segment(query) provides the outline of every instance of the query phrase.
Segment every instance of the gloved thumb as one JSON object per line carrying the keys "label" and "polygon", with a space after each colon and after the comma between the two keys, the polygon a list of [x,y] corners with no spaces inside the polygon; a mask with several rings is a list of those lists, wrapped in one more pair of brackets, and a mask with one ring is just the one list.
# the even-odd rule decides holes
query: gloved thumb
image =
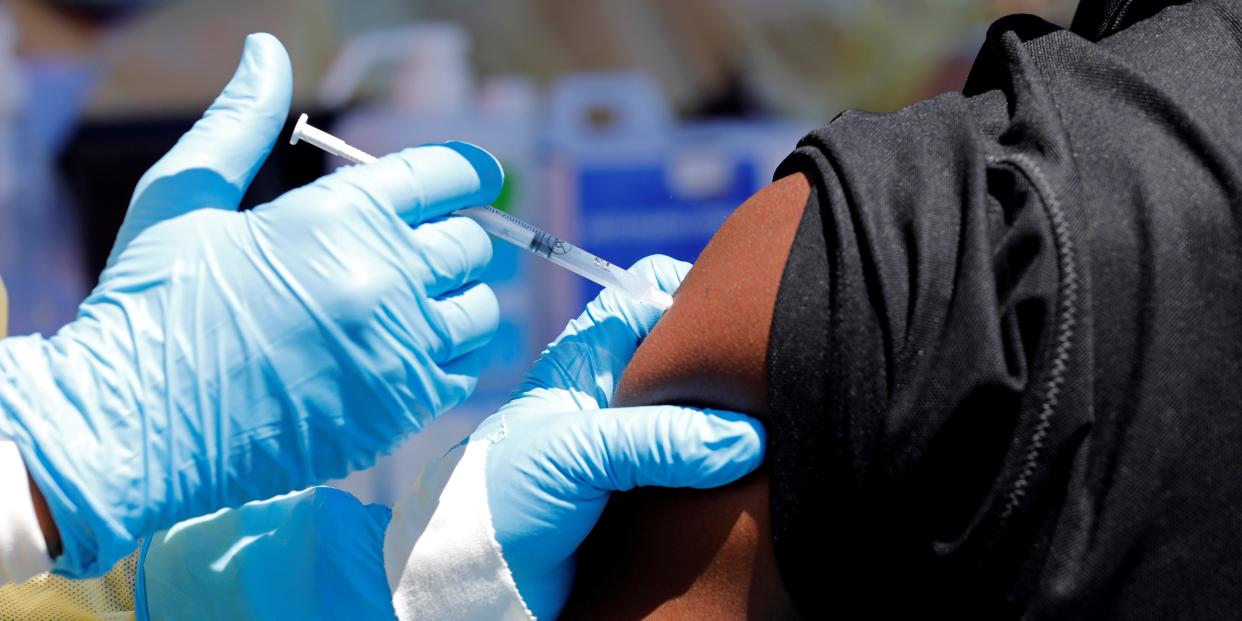
{"label": "gloved thumb", "polygon": [[711,488],[728,484],[755,470],[764,461],[765,431],[757,420],[738,413],[673,406],[649,406],[645,407],[608,409],[565,418],[580,427],[579,440],[590,446],[585,454],[595,456],[595,463],[586,466],[587,484],[601,491],[623,491],[641,486]]}
{"label": "gloved thumb", "polygon": [[139,181],[108,263],[112,264],[120,253],[141,231],[155,223],[201,208],[236,210],[245,191],[270,152],[288,117],[292,90],[292,72],[289,57],[282,44],[273,35],[262,33],[248,36],[240,63],[232,79],[198,122]]}

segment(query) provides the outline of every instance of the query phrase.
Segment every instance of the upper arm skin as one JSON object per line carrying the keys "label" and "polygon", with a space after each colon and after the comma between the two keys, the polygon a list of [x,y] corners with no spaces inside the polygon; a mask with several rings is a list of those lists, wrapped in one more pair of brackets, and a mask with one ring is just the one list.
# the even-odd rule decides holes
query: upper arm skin
{"label": "upper arm skin", "polygon": [[611,404],[615,407],[656,404],[682,404],[722,408],[761,416],[767,412],[767,385],[766,362],[770,327],[781,277],[810,189],[805,175],[795,174],[778,180],[750,198],[729,217],[710,242],[677,291],[674,303],[636,352],[620,382]]}
{"label": "upper arm skin", "polygon": [[[713,490],[638,490],[615,496],[582,552],[577,581],[564,618],[618,619],[739,618],[780,618],[792,616],[792,607],[779,579],[770,537],[767,478],[763,470],[727,487]],[[762,416],[767,412],[767,352],[770,327],[782,273],[811,188],[805,176],[797,174],[776,181],[740,206],[717,232],[676,293],[676,301],[638,349],[621,380],[612,403],[618,407],[666,403],[717,407]]]}

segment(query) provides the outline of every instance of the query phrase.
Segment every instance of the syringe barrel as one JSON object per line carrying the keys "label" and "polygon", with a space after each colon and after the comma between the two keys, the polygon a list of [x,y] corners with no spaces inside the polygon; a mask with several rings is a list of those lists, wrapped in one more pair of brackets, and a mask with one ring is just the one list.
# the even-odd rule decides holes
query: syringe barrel
{"label": "syringe barrel", "polygon": [[563,242],[563,251],[548,256],[549,260],[602,286],[616,288],[636,298],[644,296],[654,285],[645,279],[586,251]]}
{"label": "syringe barrel", "polygon": [[472,218],[487,232],[545,258],[601,285],[618,287],[627,284],[634,285],[624,277],[633,275],[601,259],[523,221],[489,206],[478,206],[461,209],[455,213]]}
{"label": "syringe barrel", "polygon": [[[471,218],[490,234],[528,250],[602,286],[620,289],[635,299],[665,310],[672,304],[672,297],[644,279],[576,247],[515,217],[489,206],[463,208],[455,213]],[[304,140],[322,149],[356,163],[364,164],[376,161],[375,157],[350,145],[339,138],[309,125],[307,115],[302,114],[291,136],[291,145]]]}
{"label": "syringe barrel", "polygon": [[667,295],[659,291],[651,292],[653,285],[644,279],[510,215],[489,206],[480,206],[462,209],[455,213],[470,217],[491,234],[526,249],[602,286],[617,288],[638,299],[666,308]]}
{"label": "syringe barrel", "polygon": [[490,206],[476,206],[457,210],[457,214],[466,216],[477,222],[488,233],[541,256],[547,257],[554,251],[556,244],[563,243],[558,239],[535,227]]}

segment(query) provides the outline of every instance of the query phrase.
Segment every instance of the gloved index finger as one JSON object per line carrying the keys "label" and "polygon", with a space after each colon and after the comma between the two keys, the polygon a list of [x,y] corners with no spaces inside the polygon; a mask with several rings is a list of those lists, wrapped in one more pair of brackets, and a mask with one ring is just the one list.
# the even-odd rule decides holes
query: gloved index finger
{"label": "gloved index finger", "polygon": [[362,190],[381,206],[392,210],[409,224],[414,225],[466,207],[489,204],[498,197],[504,178],[503,171],[497,159],[482,148],[461,141],[412,148],[380,158],[376,162],[343,170],[321,181],[331,191],[336,184],[348,184]]}
{"label": "gloved index finger", "polygon": [[[567,406],[582,409],[608,407],[622,374],[641,341],[646,337],[662,315],[662,311],[633,300],[612,289],[605,289],[589,304],[582,314],[570,322],[558,337],[549,345],[526,377],[518,392],[524,396],[548,389],[563,391],[570,400]],[[665,291],[674,293],[692,265],[661,255],[654,255],[637,262],[630,271],[652,281]]]}

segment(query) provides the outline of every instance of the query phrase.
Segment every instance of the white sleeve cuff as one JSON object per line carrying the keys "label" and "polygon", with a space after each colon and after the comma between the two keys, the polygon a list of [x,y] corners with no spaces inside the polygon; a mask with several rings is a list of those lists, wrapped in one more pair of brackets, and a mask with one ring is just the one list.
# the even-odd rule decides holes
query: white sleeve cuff
{"label": "white sleeve cuff", "polygon": [[489,442],[472,440],[464,446],[459,445],[435,467],[429,469],[395,508],[385,536],[384,558],[396,616],[402,621],[421,619],[452,620],[492,619],[508,621],[528,621],[534,618],[522,599],[496,540],[486,493],[485,466]]}
{"label": "white sleeve cuff", "polygon": [[37,520],[29,490],[26,469],[16,445],[9,440],[0,440],[0,583],[20,582],[51,569],[52,564],[47,552],[46,544]]}

